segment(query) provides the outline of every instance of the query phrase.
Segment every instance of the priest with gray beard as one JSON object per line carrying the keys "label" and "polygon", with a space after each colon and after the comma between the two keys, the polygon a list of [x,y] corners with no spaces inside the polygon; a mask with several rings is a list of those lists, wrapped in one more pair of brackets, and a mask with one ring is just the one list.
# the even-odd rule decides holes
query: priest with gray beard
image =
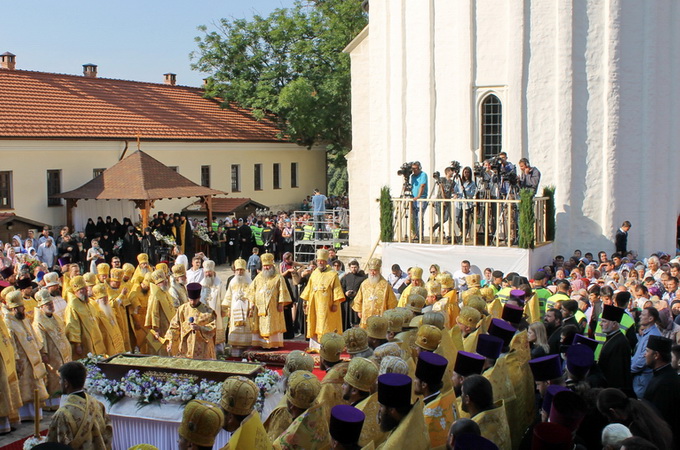
{"label": "priest with gray beard", "polygon": [[276,272],[273,254],[266,253],[261,256],[262,270],[254,279],[247,292],[247,298],[254,304],[252,337],[253,345],[268,349],[283,347],[283,334],[286,330],[283,308],[287,304],[291,303],[290,295],[284,278]]}
{"label": "priest with gray beard", "polygon": [[221,280],[217,275],[215,269],[215,261],[208,259],[203,262],[204,277],[200,283],[202,287],[201,296],[201,302],[209,307],[216,312],[215,329],[216,334],[215,339],[216,351],[221,353],[223,349],[226,338],[225,330],[222,319],[222,315],[217,313],[221,311]]}
{"label": "priest with gray beard", "polygon": [[172,299],[174,308],[177,308],[187,302],[186,277],[186,268],[181,264],[175,264],[172,268],[172,274],[170,278],[170,285],[169,294]]}
{"label": "priest with gray beard", "polygon": [[234,261],[234,270],[235,274],[229,282],[221,307],[221,317],[228,317],[228,341],[231,347],[231,357],[237,357],[241,356],[242,351],[251,346],[252,340],[251,322],[253,303],[247,298],[247,291],[252,281],[246,271],[247,262],[244,259],[240,258]]}

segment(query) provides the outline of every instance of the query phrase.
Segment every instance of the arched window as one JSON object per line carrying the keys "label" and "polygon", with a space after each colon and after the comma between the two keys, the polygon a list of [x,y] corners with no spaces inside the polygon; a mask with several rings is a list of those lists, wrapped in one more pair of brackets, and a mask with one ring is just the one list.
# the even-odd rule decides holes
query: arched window
{"label": "arched window", "polygon": [[490,94],[483,100],[481,107],[481,154],[483,160],[493,157],[502,151],[502,105],[499,99],[496,95]]}

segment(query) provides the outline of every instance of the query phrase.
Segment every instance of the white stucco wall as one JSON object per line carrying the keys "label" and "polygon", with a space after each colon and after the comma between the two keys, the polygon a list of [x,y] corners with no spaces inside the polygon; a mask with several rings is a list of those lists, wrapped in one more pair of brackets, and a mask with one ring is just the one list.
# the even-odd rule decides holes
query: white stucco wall
{"label": "white stucco wall", "polygon": [[[298,209],[304,197],[312,194],[315,187],[322,189],[326,184],[326,159],[324,148],[307,149],[290,143],[217,143],[183,142],[142,142],[141,149],[168,166],[178,166],[180,174],[200,185],[202,165],[211,166],[211,187],[228,193],[230,197],[248,197],[269,207],[275,211],[279,209]],[[15,140],[0,140],[0,152],[1,170],[11,170],[13,174],[13,210],[17,215],[57,226],[64,224],[66,219],[65,206],[47,207],[46,169],[62,169],[62,191],[68,191],[79,187],[92,179],[94,168],[107,168],[117,163],[126,143],[120,141]],[[185,198],[156,201],[154,211],[177,212],[198,199]],[[239,164],[241,172],[241,192],[231,192],[231,164]],[[254,164],[262,164],[262,190],[254,191]],[[280,163],[280,189],[273,189],[273,163]],[[298,188],[291,188],[291,166],[292,161],[298,163]],[[136,151],[136,142],[129,142],[126,156]]]}
{"label": "white stucco wall", "polygon": [[672,0],[640,2],[622,0],[546,1],[514,0],[429,0],[425,1],[371,0],[369,32],[347,49],[352,57],[353,119],[353,149],[349,157],[353,245],[370,246],[379,236],[378,208],[376,201],[381,186],[388,183],[395,197],[400,192],[402,179],[395,174],[402,162],[420,160],[428,176],[455,159],[468,166],[479,159],[479,103],[488,92],[494,92],[503,103],[503,147],[512,162],[526,156],[543,173],[541,185],[556,185],[557,231],[556,253],[568,254],[577,247],[584,251],[613,250],[613,236],[624,219],[633,223],[628,246],[644,255],[659,250],[674,252],[677,215],[680,211],[678,157],[674,147],[680,136],[677,78],[680,73],[680,5]]}

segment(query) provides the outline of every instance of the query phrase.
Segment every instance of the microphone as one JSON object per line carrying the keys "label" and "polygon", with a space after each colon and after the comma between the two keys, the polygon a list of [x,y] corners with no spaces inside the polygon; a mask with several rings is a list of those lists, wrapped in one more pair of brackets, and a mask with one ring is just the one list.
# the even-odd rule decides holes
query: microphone
{"label": "microphone", "polygon": [[[193,324],[194,322],[194,317],[189,317],[189,319],[188,319],[190,324]],[[195,333],[195,330],[192,330],[192,333]]]}

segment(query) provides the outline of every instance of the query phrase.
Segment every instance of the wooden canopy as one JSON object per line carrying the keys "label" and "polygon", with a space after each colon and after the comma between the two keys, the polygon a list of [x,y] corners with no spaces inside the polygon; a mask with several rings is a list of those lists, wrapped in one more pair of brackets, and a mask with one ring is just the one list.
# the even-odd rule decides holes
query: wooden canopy
{"label": "wooden canopy", "polygon": [[55,198],[63,198],[67,200],[67,222],[69,226],[73,226],[72,208],[76,207],[77,200],[82,199],[109,200],[132,200],[141,211],[142,219],[142,228],[147,228],[149,214],[156,200],[174,198],[199,197],[205,205],[208,217],[212,218],[212,196],[226,193],[198,185],[142,151],[138,150],[129,156],[103,172],[102,174],[76,189],[54,195]]}

